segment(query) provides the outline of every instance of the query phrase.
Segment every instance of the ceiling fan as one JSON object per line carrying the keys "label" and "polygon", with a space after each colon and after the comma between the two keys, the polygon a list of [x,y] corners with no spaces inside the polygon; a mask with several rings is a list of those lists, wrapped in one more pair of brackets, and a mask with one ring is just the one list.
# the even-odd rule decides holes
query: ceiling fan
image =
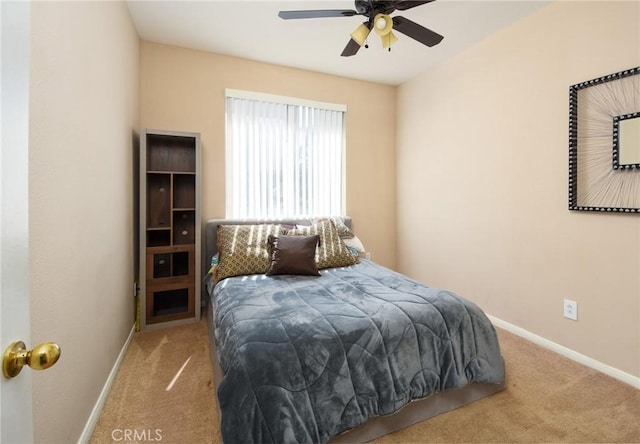
{"label": "ceiling fan", "polygon": [[410,1],[406,0],[383,1],[369,0],[355,0],[355,10],[316,10],[280,11],[278,15],[283,19],[296,19],[338,17],[349,17],[359,15],[367,17],[367,20],[351,33],[351,38],[341,54],[346,57],[355,55],[363,44],[367,48],[366,40],[372,29],[381,37],[383,48],[389,48],[399,39],[393,34],[392,29],[404,34],[429,47],[438,44],[445,37],[402,16],[389,17],[396,10],[405,10],[429,3],[435,0]]}

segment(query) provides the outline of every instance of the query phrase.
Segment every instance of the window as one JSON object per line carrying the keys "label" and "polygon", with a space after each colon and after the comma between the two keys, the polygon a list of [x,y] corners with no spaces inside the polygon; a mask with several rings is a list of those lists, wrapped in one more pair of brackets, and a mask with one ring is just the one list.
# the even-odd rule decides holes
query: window
{"label": "window", "polygon": [[305,101],[277,96],[226,89],[226,213],[229,218],[300,218],[314,216],[335,216],[343,214],[344,194],[344,120],[347,106]]}

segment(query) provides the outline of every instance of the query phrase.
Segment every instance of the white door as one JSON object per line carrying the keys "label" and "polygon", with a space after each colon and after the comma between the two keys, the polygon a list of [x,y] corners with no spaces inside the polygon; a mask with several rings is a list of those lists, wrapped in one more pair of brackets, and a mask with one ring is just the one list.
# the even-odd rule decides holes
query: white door
{"label": "white door", "polygon": [[[28,164],[29,84],[30,3],[21,1],[9,2],[0,0],[1,53],[0,86],[0,122],[1,138],[0,161],[0,354],[14,341],[23,341],[29,349],[35,345],[30,343],[28,265]],[[7,379],[0,375],[0,443],[7,444],[33,442],[31,370],[25,367],[15,378]]]}

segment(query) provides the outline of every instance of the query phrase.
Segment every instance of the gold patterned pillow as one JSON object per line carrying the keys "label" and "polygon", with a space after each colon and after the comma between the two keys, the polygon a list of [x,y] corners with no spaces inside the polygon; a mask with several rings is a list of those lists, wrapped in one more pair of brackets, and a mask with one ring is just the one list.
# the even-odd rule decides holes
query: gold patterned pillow
{"label": "gold patterned pillow", "polygon": [[325,220],[331,220],[334,224],[338,232],[340,237],[344,240],[346,239],[350,239],[354,238],[354,234],[348,226],[344,222],[342,218],[338,217],[321,217],[313,220],[313,223],[317,223],[321,222]]}
{"label": "gold patterned pillow", "polygon": [[358,262],[358,258],[351,254],[348,248],[343,242],[335,225],[331,220],[327,219],[314,224],[310,226],[298,226],[296,229],[288,230],[287,235],[303,235],[307,236],[316,234],[320,236],[320,244],[316,251],[316,262],[319,269],[348,266],[353,265]]}
{"label": "gold patterned pillow", "polygon": [[254,274],[264,274],[269,268],[271,262],[268,247],[268,236],[284,234],[284,230],[280,225],[264,224],[257,225],[218,225],[217,241],[219,261],[215,271],[215,283],[227,277]]}

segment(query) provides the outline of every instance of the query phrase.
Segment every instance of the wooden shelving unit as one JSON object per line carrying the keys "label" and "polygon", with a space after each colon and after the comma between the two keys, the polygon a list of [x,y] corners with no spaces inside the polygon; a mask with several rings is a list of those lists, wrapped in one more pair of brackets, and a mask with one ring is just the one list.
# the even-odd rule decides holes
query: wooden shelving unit
{"label": "wooden shelving unit", "polygon": [[200,135],[196,133],[152,130],[147,129],[142,131],[140,153],[140,275],[139,280],[140,294],[140,328],[168,322],[175,323],[199,320],[201,295],[200,274],[201,241],[200,218]]}

